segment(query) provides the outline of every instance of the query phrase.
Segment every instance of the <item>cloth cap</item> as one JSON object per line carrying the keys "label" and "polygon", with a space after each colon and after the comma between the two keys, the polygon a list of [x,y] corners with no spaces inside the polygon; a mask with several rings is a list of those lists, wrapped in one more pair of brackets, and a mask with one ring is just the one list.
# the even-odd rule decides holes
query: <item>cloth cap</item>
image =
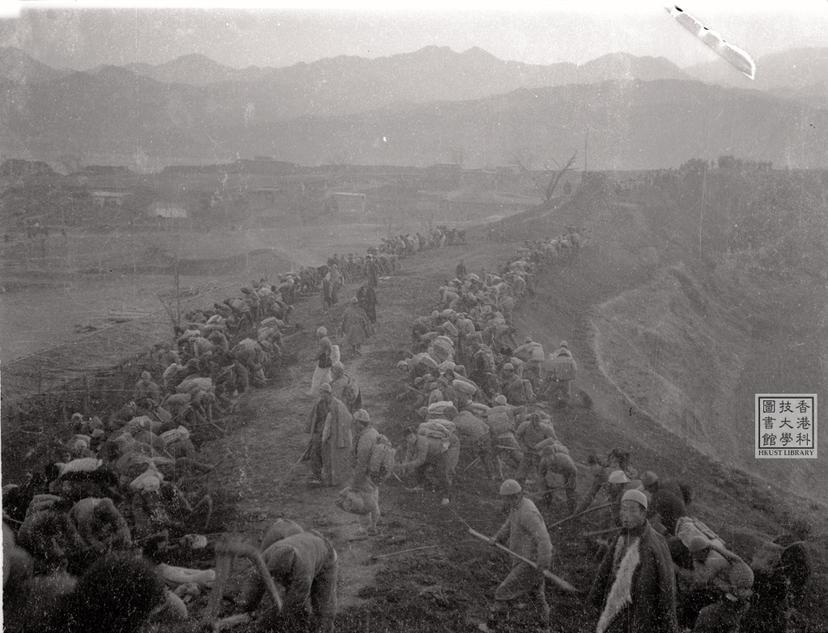
{"label": "cloth cap", "polygon": [[399,369],[407,369],[408,367],[408,363],[404,360],[400,360],[402,361],[398,361],[396,367]]}
{"label": "cloth cap", "polygon": [[505,371],[514,371],[514,365],[510,362],[508,362],[504,364],[502,369]]}
{"label": "cloth cap", "polygon": [[351,298],[351,303],[355,303],[354,304],[358,303],[358,298],[355,296]]}
{"label": "cloth cap", "polygon": [[690,553],[695,553],[703,550],[707,548],[711,545],[707,538],[697,535],[690,539],[688,546]]}
{"label": "cloth cap", "polygon": [[568,344],[567,341],[564,340],[560,342],[560,347],[567,348],[568,348]]}
{"label": "cloth cap", "polygon": [[526,336],[524,340],[524,343],[529,343],[533,342],[531,336]]}
{"label": "cloth cap", "polygon": [[494,402],[499,405],[506,405],[507,403],[507,399],[505,395],[501,394],[500,394],[495,397]]}
{"label": "cloth cap", "polygon": [[646,489],[648,488],[657,483],[658,483],[659,479],[658,475],[652,471],[646,471],[642,476],[642,483]]}
{"label": "cloth cap", "polygon": [[357,421],[366,422],[370,422],[370,417],[368,412],[364,409],[358,409],[353,415],[353,419]]}
{"label": "cloth cap", "polygon": [[626,474],[623,470],[616,470],[610,474],[608,479],[608,483],[613,484],[624,484],[630,481]]}
{"label": "cloth cap", "polygon": [[318,337],[322,337],[327,336],[328,333],[326,328],[323,325],[316,330],[316,334]]}
{"label": "cloth cap", "polygon": [[145,381],[149,381],[151,378],[151,376],[149,372],[147,371],[143,371],[141,374],[141,379]]}
{"label": "cloth cap", "polygon": [[332,389],[330,384],[326,382],[322,383],[319,387],[319,392],[322,393],[332,393]]}
{"label": "cloth cap", "polygon": [[647,497],[644,493],[639,490],[628,490],[622,495],[621,501],[635,501],[640,505],[646,510],[648,507],[648,501]]}
{"label": "cloth cap", "polygon": [[521,493],[522,489],[520,485],[516,480],[512,479],[506,479],[501,485],[499,490],[499,494],[503,496],[508,495],[515,495]]}

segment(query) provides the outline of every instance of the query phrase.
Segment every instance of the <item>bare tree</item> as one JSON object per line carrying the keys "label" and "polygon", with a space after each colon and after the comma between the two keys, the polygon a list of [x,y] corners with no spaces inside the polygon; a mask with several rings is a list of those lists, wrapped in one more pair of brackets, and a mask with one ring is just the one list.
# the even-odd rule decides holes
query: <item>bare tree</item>
{"label": "bare tree", "polygon": [[559,163],[552,158],[558,168],[553,174],[547,185],[543,186],[525,166],[519,156],[515,156],[513,160],[523,174],[528,175],[533,181],[544,197],[543,207],[547,207],[551,204],[556,188],[564,174],[571,169],[577,155],[577,150],[573,154],[563,167],[560,167]]}

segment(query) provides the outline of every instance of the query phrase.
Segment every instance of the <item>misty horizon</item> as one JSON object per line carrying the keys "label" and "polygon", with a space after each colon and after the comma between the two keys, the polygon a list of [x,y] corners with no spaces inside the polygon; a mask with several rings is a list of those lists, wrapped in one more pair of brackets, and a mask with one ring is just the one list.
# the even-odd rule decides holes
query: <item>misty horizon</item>
{"label": "misty horizon", "polygon": [[[692,39],[660,6],[645,10],[639,6],[628,14],[607,11],[588,13],[572,11],[499,12],[481,11],[467,13],[348,11],[133,10],[25,11],[15,20],[0,20],[0,46],[19,48],[35,59],[52,67],[83,71],[103,65],[164,64],[186,55],[199,54],[229,68],[280,68],[344,56],[374,60],[414,52],[430,46],[445,47],[460,53],[477,47],[502,60],[542,66],[566,62],[580,65],[606,55],[625,53],[639,57],[662,57],[683,68],[719,59],[716,54]],[[786,50],[828,46],[828,14],[794,9],[786,13],[706,11],[698,14],[713,29],[757,58]]]}

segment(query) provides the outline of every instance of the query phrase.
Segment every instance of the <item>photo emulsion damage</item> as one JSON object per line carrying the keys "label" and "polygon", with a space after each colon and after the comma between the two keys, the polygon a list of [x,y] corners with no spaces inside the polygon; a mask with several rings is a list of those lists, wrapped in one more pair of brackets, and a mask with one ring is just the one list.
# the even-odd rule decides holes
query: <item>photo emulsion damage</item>
{"label": "photo emulsion damage", "polygon": [[279,8],[34,6],[0,19],[0,386],[2,390],[3,628],[11,633],[258,631],[388,632],[811,633],[828,630],[828,466],[820,456],[819,414],[828,374],[828,3],[796,0],[774,7],[738,2],[730,8],[699,0],[682,6],[635,3],[535,7]]}

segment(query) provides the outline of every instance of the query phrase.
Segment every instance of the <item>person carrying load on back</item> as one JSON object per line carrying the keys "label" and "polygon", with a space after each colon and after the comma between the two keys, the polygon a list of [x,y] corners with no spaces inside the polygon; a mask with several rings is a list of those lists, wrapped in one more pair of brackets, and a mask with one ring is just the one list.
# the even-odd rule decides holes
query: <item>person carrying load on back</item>
{"label": "person carrying load on back", "polygon": [[459,411],[452,420],[456,427],[458,436],[461,441],[461,450],[472,460],[479,460],[485,470],[487,477],[495,481],[502,480],[502,475],[495,466],[495,457],[492,445],[492,438],[489,427],[482,416],[488,412],[488,407],[474,403],[469,400],[464,400],[462,406],[458,406]]}
{"label": "person carrying load on back", "polygon": [[503,365],[501,379],[501,388],[503,393],[507,398],[510,403],[516,406],[524,406],[535,401],[535,394],[531,382],[518,376],[512,363],[508,362]]}
{"label": "person carrying load on back", "polygon": [[539,443],[537,447],[540,453],[539,472],[545,502],[551,505],[554,490],[558,487],[554,480],[554,475],[560,475],[563,479],[563,486],[567,501],[567,508],[570,515],[575,513],[577,502],[576,492],[577,482],[577,467],[570,455],[567,447],[557,440],[548,439]]}
{"label": "person carrying load on back", "polygon": [[543,395],[548,401],[555,400],[560,405],[571,400],[571,383],[574,379],[577,371],[577,365],[566,341],[562,341],[560,346],[555,352],[551,353],[544,363],[545,382],[543,391]]}
{"label": "person carrying load on back", "polygon": [[507,399],[503,394],[498,394],[493,401],[495,406],[491,407],[485,420],[489,428],[497,461],[498,471],[502,478],[502,465],[501,460],[506,460],[517,470],[523,459],[523,453],[515,434],[515,421],[514,408],[508,404]]}
{"label": "person carrying load on back", "polygon": [[388,469],[393,467],[394,451],[386,437],[378,432],[371,421],[369,413],[364,409],[359,409],[353,415],[355,436],[352,460],[353,468],[353,475],[349,486],[350,490],[362,495],[366,502],[366,512],[367,522],[362,526],[363,531],[371,534],[376,533],[378,521],[380,517],[379,496],[379,485],[386,474]]}
{"label": "person carrying load on back", "polygon": [[420,425],[419,429],[409,428],[406,440],[407,453],[405,461],[394,466],[395,472],[415,471],[419,486],[424,487],[426,471],[431,467],[435,469],[438,481],[438,489],[442,496],[441,505],[448,505],[450,501],[449,496],[460,454],[460,443],[452,423],[446,420],[431,420]]}
{"label": "person carrying load on back", "polygon": [[699,612],[692,630],[696,632],[713,633],[737,633],[742,617],[748,609],[753,588],[754,576],[752,569],[743,559],[733,552],[702,536],[694,536],[690,541],[688,548],[693,559],[693,570],[687,570],[676,566],[676,572],[679,579],[690,585],[690,593],[698,602],[699,594],[708,596],[709,600]]}
{"label": "person carrying load on back", "polygon": [[536,392],[540,389],[542,382],[541,378],[545,356],[542,344],[533,341],[532,338],[527,336],[522,344],[514,350],[513,355],[524,363],[524,367],[522,377],[530,381],[533,388]]}
{"label": "person carrying load on back", "polygon": [[529,415],[527,420],[521,423],[517,429],[516,436],[523,449],[523,457],[516,473],[515,478],[522,486],[531,470],[539,468],[540,456],[537,446],[544,440],[551,439],[557,440],[557,436],[551,422],[542,422],[541,415],[535,412]]}

